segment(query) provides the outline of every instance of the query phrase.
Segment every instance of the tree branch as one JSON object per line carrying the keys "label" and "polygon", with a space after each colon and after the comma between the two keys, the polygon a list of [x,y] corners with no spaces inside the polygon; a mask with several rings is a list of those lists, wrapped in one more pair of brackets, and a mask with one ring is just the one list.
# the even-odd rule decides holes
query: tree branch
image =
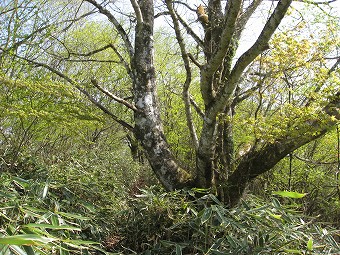
{"label": "tree branch", "polygon": [[[132,75],[131,71],[130,66],[128,63],[120,53],[113,43],[109,43],[109,44],[104,46],[100,48],[87,53],[77,53],[71,52],[69,53],[70,55],[83,56],[85,57],[90,56],[105,50],[109,48],[111,48],[119,58],[120,62],[116,61],[104,61],[107,62],[111,62],[121,64],[124,66],[131,79],[133,78]],[[98,60],[98,62],[104,62],[99,60]],[[94,61],[96,60],[91,60]]]}
{"label": "tree branch", "polygon": [[130,109],[134,111],[137,111],[142,112],[134,106],[134,105],[123,99],[113,94],[99,85],[96,79],[91,79],[91,83],[102,92],[109,97],[119,103],[122,104]]}
{"label": "tree branch", "polygon": [[143,18],[140,7],[137,1],[135,0],[130,0],[130,1],[132,5],[136,15],[137,23],[141,24],[142,22],[143,24]]}
{"label": "tree branch", "polygon": [[100,52],[101,52],[109,48],[111,48],[111,44],[107,44],[109,45],[106,45],[102,47],[92,51],[85,53],[79,53],[71,52],[68,54],[73,55],[85,57],[88,57]]}
{"label": "tree branch", "polygon": [[232,71],[230,79],[234,82],[237,81],[244,70],[260,53],[269,48],[268,43],[274,33],[284,17],[286,13],[292,2],[292,0],[280,0],[272,14],[265,25],[260,35],[252,47],[241,56],[236,63]]}
{"label": "tree branch", "polygon": [[[264,144],[262,148],[258,149],[255,148],[249,151],[241,160],[235,171],[228,180],[228,183],[235,185],[239,184],[240,181],[243,182],[245,177],[247,182],[268,171],[274,167],[278,162],[291,152],[304,145],[323,136],[328,131],[340,120],[340,92],[338,92],[319,113],[320,118],[312,121],[307,121],[296,127],[300,131],[296,132],[291,132],[284,137],[279,138],[275,142]],[[241,189],[244,185],[240,185]],[[244,176],[241,179],[240,176]]]}
{"label": "tree branch", "polygon": [[306,163],[316,165],[333,165],[338,163],[337,161],[329,162],[324,162],[316,161],[308,159],[302,157],[297,155],[298,154],[292,154],[294,158],[295,158]]}
{"label": "tree branch", "polygon": [[175,10],[174,9],[175,15],[176,13],[177,18],[185,29],[186,29],[187,33],[194,39],[199,46],[203,48],[204,47],[204,43],[200,38],[182,18],[180,15],[179,16]]}
{"label": "tree branch", "polygon": [[214,111],[212,111],[213,116],[222,110],[229,101],[234,91],[238,81],[242,73],[249,64],[261,53],[269,47],[268,44],[269,41],[284,17],[286,12],[291,4],[293,0],[280,0],[272,14],[265,25],[260,35],[252,47],[241,56],[236,63],[223,88],[221,93],[217,97]]}
{"label": "tree branch", "polygon": [[128,51],[130,58],[133,58],[134,52],[133,46],[132,45],[129,39],[129,37],[124,29],[114,16],[105,8],[96,1],[94,0],[86,0],[84,1],[88,2],[97,8],[100,13],[104,14],[115,27],[123,40],[125,44],[125,46]]}
{"label": "tree branch", "polygon": [[[216,87],[212,87],[212,81],[215,74],[219,67],[222,65],[226,55],[229,50],[233,51],[232,41],[236,26],[236,21],[242,5],[243,0],[236,0],[234,1],[228,1],[226,8],[225,20],[223,25],[223,29],[220,37],[218,42],[219,43],[215,42],[214,52],[209,52],[209,55],[212,54],[211,58],[207,62],[201,69],[201,92],[204,102],[206,106],[210,105],[211,106],[213,102],[218,102],[215,100],[216,94]],[[221,112],[224,107],[220,104],[221,108],[216,111],[210,111],[212,115],[207,118],[214,119],[220,110]],[[211,27],[207,33],[211,33],[213,28]],[[218,103],[223,104],[219,100]],[[211,23],[210,26],[213,26]],[[211,51],[211,49],[208,50]]]}
{"label": "tree branch", "polygon": [[92,97],[86,90],[77,85],[78,86],[74,86],[89,99],[94,105],[100,109],[105,113],[108,115],[115,121],[127,129],[132,132],[134,132],[134,127],[129,124],[126,122],[120,119],[109,110]]}
{"label": "tree branch", "polygon": [[199,116],[200,116],[203,120],[205,115],[204,113],[200,108],[199,106],[195,101],[191,95],[190,98],[190,102],[191,104],[194,108]]}
{"label": "tree branch", "polygon": [[241,15],[240,15],[238,24],[237,25],[237,32],[236,37],[239,38],[241,34],[242,30],[243,31],[246,24],[249,20],[250,18],[257,8],[263,1],[264,0],[254,0]]}
{"label": "tree branch", "polygon": [[230,175],[224,188],[224,194],[226,194],[224,200],[232,206],[236,204],[243,193],[249,181],[266,172],[273,168],[277,163],[291,152],[304,145],[321,137],[337,124],[340,120],[340,91],[338,91],[319,112],[318,117],[312,120],[309,120],[295,126],[296,132],[291,132],[277,139],[273,142],[269,142],[264,144],[259,143],[258,146],[254,146],[251,150],[242,157],[234,172]]}
{"label": "tree branch", "polygon": [[201,70],[202,66],[194,57],[194,55],[193,57],[191,53],[188,53],[188,56],[193,63],[199,68],[200,68]]}
{"label": "tree branch", "polygon": [[230,1],[228,10],[227,10],[225,23],[218,48],[216,52],[212,58],[206,65],[206,72],[208,72],[210,77],[211,76],[212,76],[220,66],[222,64],[223,60],[231,42],[236,26],[236,21],[241,8],[242,0],[233,0],[235,1]]}
{"label": "tree branch", "polygon": [[340,56],[338,56],[337,59],[336,64],[335,62],[333,66],[332,66],[328,72],[328,74],[330,74],[334,71],[335,71],[338,66],[339,64],[340,66]]}
{"label": "tree branch", "polygon": [[184,41],[183,37],[182,37],[178,20],[178,16],[175,12],[172,5],[172,1],[170,0],[166,0],[167,7],[170,13],[171,17],[173,21],[176,37],[177,40],[180,47],[181,53],[185,68],[186,72],[186,79],[184,84],[183,85],[182,97],[185,105],[185,107],[187,123],[194,146],[197,151],[199,144],[197,135],[196,131],[192,117],[191,107],[190,106],[190,102],[189,87],[192,79],[191,75],[191,70],[189,58]]}
{"label": "tree branch", "polygon": [[105,113],[108,115],[115,121],[132,132],[133,132],[134,128],[131,125],[124,121],[120,119],[104,106],[101,104],[90,95],[86,90],[81,87],[73,80],[71,78],[52,67],[46,64],[23,58],[19,56],[17,56],[17,57],[37,66],[43,67],[62,78],[71,84],[78,90],[88,98],[91,102]]}

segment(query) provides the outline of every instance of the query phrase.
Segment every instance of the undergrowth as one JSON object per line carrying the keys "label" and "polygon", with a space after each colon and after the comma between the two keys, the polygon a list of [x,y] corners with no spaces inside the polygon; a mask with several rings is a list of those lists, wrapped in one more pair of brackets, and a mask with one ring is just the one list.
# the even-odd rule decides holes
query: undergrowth
{"label": "undergrowth", "polygon": [[212,194],[200,194],[199,199],[192,190],[172,193],[162,193],[152,188],[143,190],[143,194],[131,200],[131,207],[119,218],[121,241],[117,248],[122,249],[129,247],[124,253],[129,251],[137,254],[268,254],[332,254],[340,252],[340,246],[335,240],[340,233],[318,223],[312,218],[307,218],[296,210],[296,205],[283,205],[280,201],[280,197],[273,197],[269,204],[253,196],[249,196],[237,207],[229,209],[222,204]]}
{"label": "undergrowth", "polygon": [[31,179],[24,179],[2,172],[1,177],[0,208],[0,255],[15,255],[54,254],[58,255],[81,254],[228,254],[334,254],[340,252],[340,247],[337,240],[339,232],[319,223],[313,218],[306,217],[299,212],[297,203],[288,203],[280,197],[272,197],[269,203],[249,194],[236,208],[228,209],[212,195],[203,190],[191,190],[172,192],[165,192],[156,186],[140,190],[138,194],[125,196],[120,205],[116,200],[104,207],[101,201],[90,203],[74,193],[71,187],[64,186],[52,181],[44,182]]}

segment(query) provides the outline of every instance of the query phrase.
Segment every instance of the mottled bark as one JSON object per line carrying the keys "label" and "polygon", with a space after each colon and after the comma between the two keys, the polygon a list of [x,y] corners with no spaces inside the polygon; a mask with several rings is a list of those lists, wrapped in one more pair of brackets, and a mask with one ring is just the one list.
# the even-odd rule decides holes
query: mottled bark
{"label": "mottled bark", "polygon": [[154,25],[153,0],[143,0],[145,1],[134,2],[134,9],[138,8],[140,13],[138,17],[135,34],[135,50],[132,62],[132,69],[134,73],[134,78],[133,87],[135,107],[139,110],[134,112],[135,122],[134,132],[137,139],[141,142],[151,166],[156,175],[165,188],[169,190],[173,190],[187,186],[190,181],[190,175],[178,166],[170,150],[167,142],[164,133],[160,116],[158,101],[156,93],[156,78],[154,66],[154,60],[153,29]]}
{"label": "mottled bark", "polygon": [[[154,2],[150,0],[130,0],[136,19],[134,45],[130,41],[129,36],[113,15],[94,0],[85,0],[93,5],[113,23],[125,46],[125,51],[130,58],[130,63],[123,58],[124,54],[119,54],[116,47],[112,48],[117,54],[132,80],[134,105],[120,98],[113,95],[94,82],[92,83],[117,102],[124,105],[134,112],[134,124],[133,132],[145,151],[146,156],[155,174],[166,189],[171,190],[185,187],[212,188],[223,202],[232,206],[238,203],[248,183],[253,179],[271,169],[284,157],[292,151],[307,143],[316,139],[329,130],[335,123],[334,118],[339,120],[339,92],[319,114],[326,113],[323,120],[299,125],[299,131],[286,137],[281,137],[270,143],[261,141],[256,144],[244,155],[235,160],[232,121],[235,105],[244,99],[261,86],[255,85],[240,95],[236,91],[241,77],[246,69],[254,60],[258,56],[267,49],[269,41],[281,22],[293,0],[280,0],[269,18],[256,42],[234,63],[234,57],[242,30],[254,11],[260,5],[261,0],[253,0],[247,9],[243,8],[243,0],[228,1],[223,11],[221,0],[209,0],[207,6],[208,24],[203,24],[204,39],[200,38],[186,22],[184,18],[178,15],[173,5],[179,3],[171,0],[165,1],[172,20],[186,73],[186,79],[183,85],[183,99],[185,106],[188,128],[196,153],[196,168],[189,173],[180,167],[170,150],[163,130],[156,90],[156,78],[154,64],[153,28],[154,24]],[[191,97],[189,90],[192,78],[191,64],[196,65],[200,70],[200,88],[205,109],[200,109]],[[181,25],[196,42],[204,54],[204,61],[200,58],[195,58],[187,51]],[[200,136],[196,132],[193,122],[191,109],[192,104],[203,120]],[[190,8],[189,4],[182,4]]]}
{"label": "mottled bark", "polygon": [[[45,63],[41,63],[36,60],[17,55],[31,64],[46,68],[70,83],[82,93],[95,105],[126,129],[134,133],[135,137],[143,148],[146,156],[155,174],[166,189],[171,190],[187,187],[210,188],[217,193],[220,199],[231,206],[237,204],[249,182],[258,176],[271,169],[284,157],[297,148],[321,136],[330,129],[340,118],[339,110],[340,106],[339,92],[331,98],[323,109],[319,112],[322,118],[308,123],[301,123],[293,133],[269,142],[264,141],[258,142],[245,154],[235,160],[232,122],[235,106],[262,86],[261,82],[248,88],[240,95],[237,90],[242,76],[247,68],[268,46],[269,41],[281,22],[293,0],[280,0],[265,25],[261,33],[252,46],[234,62],[234,57],[241,33],[249,19],[263,0],[253,0],[246,9],[242,8],[245,1],[239,0],[228,1],[223,10],[221,0],[209,0],[206,7],[209,22],[202,27],[204,38],[196,34],[194,28],[175,12],[174,4],[182,4],[192,11],[191,4],[170,0],[166,0],[166,7],[171,17],[184,66],[186,78],[183,84],[182,96],[184,104],[188,128],[196,154],[196,168],[187,172],[179,166],[170,149],[164,134],[156,90],[156,74],[154,64],[154,46],[153,37],[155,5],[153,0],[130,0],[135,15],[131,21],[134,31],[134,44],[130,41],[132,36],[117,19],[113,12],[105,8],[104,1],[84,0],[110,21],[120,39],[119,45],[107,44],[87,53],[78,53],[78,56],[85,57],[93,56],[98,53],[111,48],[119,60],[114,62],[121,64],[132,81],[133,102],[117,96],[92,76],[87,82],[97,88],[99,92],[127,108],[134,116],[134,123],[128,123],[120,119],[91,95],[82,84],[85,81],[77,81],[61,71]],[[201,110],[189,92],[192,79],[192,64],[200,69],[200,87],[204,108]],[[203,54],[195,58],[187,51],[183,31],[187,32],[197,44]],[[204,122],[199,133],[194,124],[191,106],[195,109]],[[24,44],[31,36],[13,46],[14,49]],[[48,26],[35,30],[32,36],[45,30]],[[333,72],[338,65],[338,61],[329,71]],[[139,146],[134,144],[130,147],[134,150]],[[10,50],[0,49],[4,54]]]}
{"label": "mottled bark", "polygon": [[237,204],[242,196],[249,182],[258,176],[272,169],[277,163],[291,152],[300,147],[323,136],[327,132],[340,120],[340,91],[331,98],[329,102],[319,113],[320,115],[319,119],[314,120],[311,122],[309,121],[299,126],[299,132],[294,132],[271,143],[259,144],[251,149],[247,154],[242,157],[235,170],[229,177],[226,183],[222,186],[224,196],[223,201],[231,206],[233,206]]}
{"label": "mottled bark", "polygon": [[240,162],[237,166],[235,170],[229,177],[227,181],[223,186],[223,191],[224,197],[220,198],[231,207],[236,205],[238,203],[250,181],[273,168],[277,163],[291,152],[300,147],[322,136],[328,130],[325,129],[317,135],[313,136],[300,137],[278,140],[271,144],[267,144],[257,151],[255,147],[244,156],[243,156]]}

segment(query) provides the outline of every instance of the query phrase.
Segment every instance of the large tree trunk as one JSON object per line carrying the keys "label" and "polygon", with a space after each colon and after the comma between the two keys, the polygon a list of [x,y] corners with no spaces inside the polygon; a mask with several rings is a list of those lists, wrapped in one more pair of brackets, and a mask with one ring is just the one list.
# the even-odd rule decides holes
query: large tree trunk
{"label": "large tree trunk", "polygon": [[135,105],[139,111],[135,111],[135,125],[134,132],[136,137],[141,143],[144,149],[151,167],[160,181],[167,190],[172,190],[182,188],[189,185],[190,179],[190,175],[178,166],[168,146],[164,133],[159,111],[159,107],[156,92],[156,79],[154,65],[154,44],[153,46],[154,9],[152,0],[145,0],[140,2],[139,6],[141,15],[137,21],[135,36],[135,50],[132,62],[132,67],[134,79],[133,89]]}
{"label": "large tree trunk", "polygon": [[[134,44],[130,41],[131,35],[105,6],[105,1],[85,0],[93,6],[111,22],[120,38],[96,50],[79,54],[79,57],[92,56],[107,49],[112,49],[119,61],[125,68],[133,84],[132,90],[134,103],[114,95],[100,86],[95,78],[90,78],[92,84],[111,99],[125,106],[134,113],[134,124],[124,122],[99,102],[81,85],[84,81],[74,80],[52,66],[23,56],[19,57],[35,65],[46,68],[71,83],[93,103],[127,129],[134,132],[135,137],[140,143],[155,174],[166,189],[171,190],[187,187],[210,188],[217,193],[220,199],[231,206],[237,204],[249,182],[261,174],[271,169],[284,157],[292,151],[307,143],[316,139],[329,130],[340,118],[339,110],[340,99],[337,93],[320,112],[321,117],[311,123],[302,123],[290,134],[270,142],[262,141],[254,144],[248,153],[235,160],[233,134],[233,118],[237,88],[240,84],[240,78],[247,68],[263,51],[268,49],[269,41],[281,22],[293,0],[279,0],[272,14],[268,19],[255,43],[235,61],[234,57],[242,30],[262,0],[249,1],[249,6],[244,9],[243,4],[247,1],[239,0],[226,1],[216,0],[209,0],[207,8],[209,22],[203,24],[204,38],[197,35],[194,30],[177,13],[173,5],[179,3],[191,10],[191,3],[186,4],[176,1],[166,0],[166,6],[170,14],[183,61],[186,77],[183,87],[183,97],[189,132],[196,155],[196,169],[184,170],[179,166],[170,149],[163,130],[156,88],[156,77],[154,65],[154,46],[153,37],[155,4],[153,0],[130,0],[135,16],[129,21],[135,25]],[[200,134],[195,129],[191,111],[189,87],[192,80],[190,67],[194,64],[200,69],[200,90],[205,109],[198,111],[203,123]],[[196,42],[204,56],[197,54],[196,59],[186,49],[184,36],[182,36],[183,28]],[[24,39],[14,47],[26,44]],[[41,28],[31,34],[39,33],[45,30]],[[221,2],[227,2],[223,10]],[[61,54],[60,61],[66,57]],[[335,65],[329,70],[334,72]],[[114,45],[118,41],[120,45]],[[254,92],[254,88],[248,90]]]}
{"label": "large tree trunk", "polygon": [[[240,199],[248,183],[257,176],[271,169],[285,156],[293,150],[321,136],[331,126],[318,124],[312,127],[317,131],[317,135],[303,135],[299,134],[295,137],[287,137],[279,139],[273,143],[256,144],[250,151],[237,161],[234,159],[233,136],[232,127],[233,103],[231,99],[234,93],[241,75],[245,69],[263,50],[267,49],[268,42],[271,36],[275,31],[292,1],[286,0],[280,1],[256,43],[244,54],[232,68],[232,62],[240,33],[239,29],[245,24],[236,25],[242,1],[234,1],[226,6],[226,14],[224,22],[221,22],[222,12],[219,1],[209,1],[209,7],[216,16],[210,18],[211,26],[206,28],[206,34],[204,50],[207,62],[201,69],[201,91],[205,106],[203,124],[196,152],[196,169],[190,174],[179,166],[170,150],[163,131],[156,91],[156,80],[154,67],[153,28],[154,17],[153,10],[153,1],[149,0],[139,1],[137,13],[137,24],[135,34],[135,50],[132,64],[134,87],[133,86],[135,107],[139,110],[135,112],[135,136],[141,142],[153,171],[166,189],[172,190],[184,187],[212,188],[223,202],[233,207]],[[188,56],[185,51],[181,33],[177,30],[176,35],[180,45],[183,58],[188,69]],[[175,29],[179,29],[177,17],[171,6],[171,1],[166,1],[175,25]],[[261,1],[254,1],[255,6]],[[191,71],[187,69],[187,76]]]}
{"label": "large tree trunk", "polygon": [[303,124],[299,125],[299,132],[293,132],[272,142],[262,143],[255,144],[240,160],[235,169],[221,188],[223,191],[219,192],[223,195],[222,200],[231,207],[236,205],[240,200],[248,184],[251,181],[260,175],[270,170],[283,158],[293,151],[302,146],[321,137],[333,127],[334,127],[340,118],[340,92],[339,92],[333,96],[328,103],[319,113],[319,117],[316,119],[307,121]]}

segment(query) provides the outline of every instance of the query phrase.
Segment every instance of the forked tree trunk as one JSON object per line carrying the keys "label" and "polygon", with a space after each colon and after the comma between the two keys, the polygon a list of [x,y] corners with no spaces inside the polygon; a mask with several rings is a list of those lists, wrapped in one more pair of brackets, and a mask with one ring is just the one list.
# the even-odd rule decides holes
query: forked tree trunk
{"label": "forked tree trunk", "polygon": [[[151,167],[160,181],[166,189],[171,190],[187,187],[212,188],[223,202],[231,206],[236,205],[250,181],[259,175],[269,170],[291,151],[319,137],[334,123],[330,122],[322,127],[318,124],[313,127],[317,132],[317,136],[298,134],[294,137],[278,140],[276,142],[253,147],[250,151],[237,161],[234,160],[232,125],[231,121],[233,109],[231,98],[243,71],[255,58],[259,54],[267,48],[267,43],[281,21],[291,2],[287,0],[279,1],[278,5],[259,38],[252,48],[241,57],[233,69],[231,64],[236,48],[236,42],[240,34],[230,34],[230,30],[237,28],[237,19],[241,1],[237,0],[230,3],[225,15],[229,15],[225,22],[221,22],[222,10],[220,4],[213,4],[219,1],[209,1],[212,12],[219,14],[210,22],[218,22],[215,27],[206,28],[205,51],[207,62],[201,69],[201,89],[205,105],[205,113],[203,124],[196,154],[196,170],[186,171],[180,167],[170,150],[164,134],[156,91],[156,79],[154,65],[153,26],[154,21],[153,0],[140,0],[137,8],[137,22],[135,34],[135,49],[132,63],[134,103],[138,110],[134,113],[135,121],[134,133],[144,149]],[[177,33],[179,44],[183,43],[180,33]],[[228,47],[226,51],[221,51],[221,47]],[[229,44],[225,44],[224,40],[230,40]],[[231,21],[231,27],[226,24]],[[182,52],[183,57],[187,57],[183,51]],[[173,20],[176,15],[172,13]],[[221,83],[221,78],[226,81]],[[166,4],[172,4],[168,0]],[[212,49],[211,45],[215,45]]]}
{"label": "forked tree trunk", "polygon": [[[247,1],[243,0],[207,0],[207,9],[202,30],[204,38],[195,33],[196,28],[186,23],[184,18],[179,16],[174,5],[179,4],[191,10],[194,5],[191,1],[183,1],[165,0],[167,11],[160,14],[170,15],[183,62],[186,77],[183,87],[183,99],[189,132],[196,155],[196,169],[182,169],[169,148],[163,129],[156,89],[156,74],[154,64],[154,46],[153,37],[155,4],[153,0],[129,0],[135,14],[121,15],[106,8],[107,1],[85,0],[80,3],[88,2],[110,21],[116,32],[109,43],[91,51],[77,54],[61,42],[58,37],[58,45],[36,55],[26,54],[24,46],[30,46],[45,37],[56,24],[49,24],[38,28],[7,50],[2,50],[1,54],[11,54],[36,66],[44,67],[72,84],[94,104],[125,128],[132,132],[140,143],[155,174],[167,190],[173,190],[185,187],[211,188],[225,204],[233,206],[239,201],[249,181],[271,169],[286,155],[303,145],[318,138],[333,127],[340,119],[340,92],[323,102],[325,106],[318,112],[320,116],[314,120],[298,124],[293,132],[270,142],[266,141],[257,142],[245,155],[235,160],[232,124],[234,106],[240,79],[247,68],[262,52],[268,49],[269,41],[281,22],[293,0],[278,0],[275,7],[254,44],[235,61],[234,57],[242,30],[262,0]],[[98,52],[101,57],[109,48],[116,56],[110,61],[105,58],[105,62],[118,62],[123,65],[132,82],[133,103],[119,97],[102,87],[94,77],[90,77],[89,82],[111,99],[134,112],[134,123],[128,123],[120,119],[94,97],[82,85],[85,80],[70,77],[47,62],[42,63],[43,59],[55,58],[54,49],[61,49],[56,59],[58,63],[63,63],[67,66],[77,59],[91,60]],[[200,90],[204,108],[197,111],[202,118],[203,126],[196,132],[191,114],[191,99],[189,91],[193,64],[200,70]],[[94,12],[78,17],[83,8],[78,7],[74,19],[57,22],[62,27],[53,34],[73,32],[69,27]],[[186,48],[183,32],[189,34],[196,42],[201,53],[195,58]],[[116,13],[130,19],[131,25],[127,31],[117,19]],[[329,69],[329,73],[333,72],[339,64],[339,59],[334,66]],[[134,29],[134,42],[132,44],[130,32]],[[98,62],[103,62],[100,56]],[[53,43],[53,38],[48,44]]]}
{"label": "forked tree trunk", "polygon": [[[222,201],[230,206],[234,206],[240,199],[248,183],[259,175],[269,170],[291,151],[319,137],[335,124],[334,116],[339,120],[339,92],[323,110],[333,118],[317,121],[311,126],[307,123],[301,127],[301,133],[297,132],[289,137],[281,137],[273,143],[263,143],[259,146],[255,145],[250,151],[235,161],[232,122],[234,104],[232,99],[241,76],[245,69],[262,52],[268,48],[268,42],[283,18],[293,0],[280,0],[271,16],[264,27],[262,32],[252,47],[247,51],[233,64],[233,59],[241,32],[250,16],[262,0],[254,0],[248,9],[240,16],[243,0],[228,1],[224,11],[219,0],[208,0],[209,25],[205,24],[205,40],[197,40],[205,55],[205,64],[199,65],[197,60],[193,62],[200,68],[200,87],[205,107],[203,115],[203,123],[199,140],[195,133],[189,116],[187,120],[196,153],[196,168],[188,170],[182,169],[172,154],[164,134],[156,90],[156,77],[154,65],[154,44],[153,39],[154,17],[154,2],[150,0],[130,0],[134,9],[137,22],[135,29],[135,42],[133,47],[129,40],[127,34],[110,13],[93,0],[86,0],[96,7],[112,21],[124,41],[131,60],[128,72],[133,82],[133,88],[134,106],[128,106],[134,110],[134,117],[135,123],[133,133],[144,149],[148,160],[156,176],[167,190],[173,190],[185,187],[210,188],[217,193]],[[181,34],[180,19],[172,6],[175,1],[165,0],[172,19],[186,70],[187,77],[183,92],[187,115],[190,115],[190,110],[188,89],[191,79],[189,55],[186,51],[184,40]],[[314,132],[304,132],[310,128]]]}

